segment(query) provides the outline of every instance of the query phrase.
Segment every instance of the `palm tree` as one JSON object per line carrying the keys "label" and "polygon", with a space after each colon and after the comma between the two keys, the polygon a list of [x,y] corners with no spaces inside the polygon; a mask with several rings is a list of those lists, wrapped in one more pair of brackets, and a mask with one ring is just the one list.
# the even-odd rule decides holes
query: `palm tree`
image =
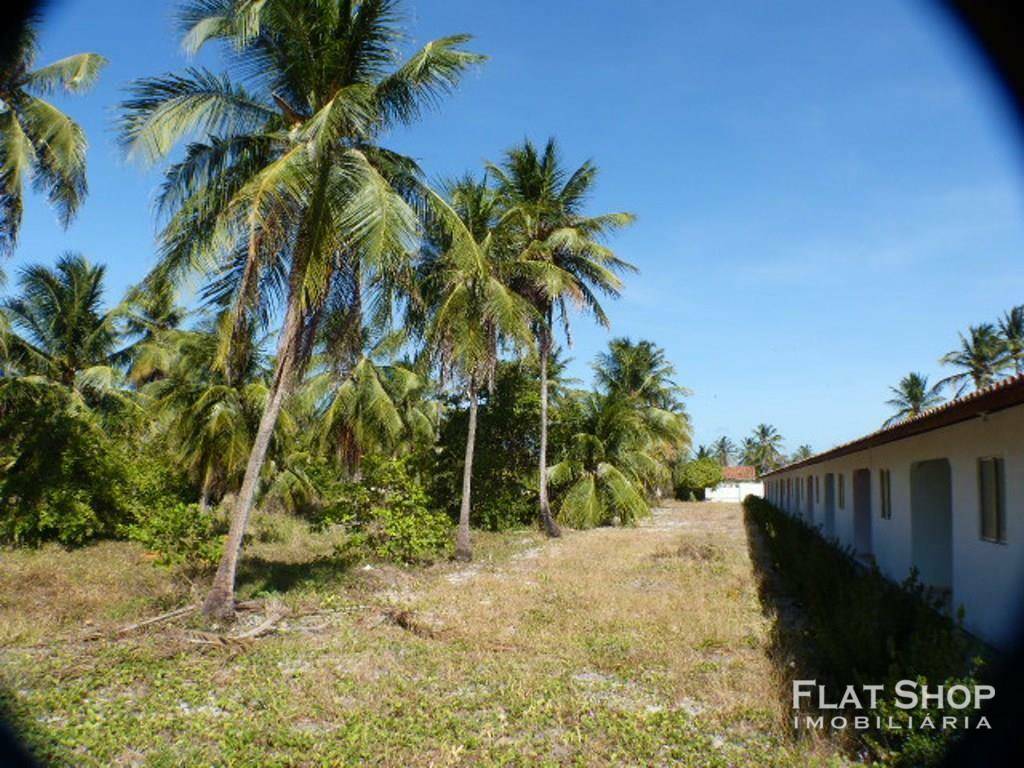
{"label": "palm tree", "polygon": [[1011,355],[1004,340],[991,323],[985,323],[980,325],[968,327],[968,337],[959,334],[961,348],[951,351],[939,359],[942,364],[955,366],[964,370],[942,380],[940,384],[949,384],[955,388],[956,397],[961,395],[970,381],[976,390],[990,386],[997,380],[1011,361]]}
{"label": "palm tree", "polygon": [[783,459],[782,447],[783,441],[781,436],[773,426],[765,424],[759,424],[754,430],[751,437],[744,439],[742,446],[742,460],[745,465],[755,466],[759,474],[779,466]]}
{"label": "palm tree", "polygon": [[732,458],[736,453],[736,445],[726,436],[722,436],[712,444],[712,451],[714,456],[722,466],[729,466]]}
{"label": "palm tree", "polygon": [[[533,306],[503,283],[503,265],[495,250],[493,232],[489,224],[493,219],[494,197],[486,182],[465,178],[446,187],[451,203],[449,210],[456,215],[461,226],[433,232],[424,255],[424,293],[430,313],[425,332],[429,355],[439,361],[443,378],[458,377],[469,405],[468,427],[455,555],[460,562],[472,560],[469,526],[471,510],[472,470],[475,446],[479,390],[493,382],[502,343],[525,344],[529,337],[529,325],[534,316]],[[454,237],[447,233],[455,229]]]}
{"label": "palm tree", "polygon": [[712,448],[702,444],[697,447],[693,455],[694,460],[699,460],[707,458],[714,458],[714,452]]}
{"label": "palm tree", "polygon": [[795,463],[811,458],[814,454],[813,448],[807,444],[799,446],[790,458],[790,462]]}
{"label": "palm tree", "polygon": [[53,269],[39,264],[23,268],[18,279],[20,295],[5,302],[4,307],[12,327],[6,341],[8,366],[21,375],[38,376],[88,395],[110,394],[119,376],[115,364],[119,357],[118,309],[103,311],[103,282],[106,267],[91,264],[81,255],[68,253],[61,257]]}
{"label": "palm tree", "polygon": [[591,393],[585,402],[582,428],[572,439],[565,458],[551,468],[551,482],[555,487],[568,486],[561,496],[559,519],[577,529],[611,524],[616,518],[622,525],[630,525],[650,512],[644,493],[645,485],[665,483],[670,475],[666,466],[648,450],[654,443],[648,424],[634,402],[618,394]]}
{"label": "palm tree", "polygon": [[637,399],[645,405],[670,410],[681,408],[680,397],[689,393],[674,382],[675,369],[667,359],[664,350],[650,341],[642,340],[634,343],[627,338],[617,338],[610,341],[608,352],[600,353],[595,364],[596,382],[607,392],[620,394]]}
{"label": "palm tree", "polygon": [[23,187],[29,178],[56,209],[61,223],[66,227],[75,216],[87,192],[86,163],[86,138],[80,126],[42,97],[60,89],[69,93],[80,93],[90,88],[107,62],[103,57],[93,53],[75,54],[38,69],[33,69],[38,51],[35,30],[26,26],[18,41],[16,54],[5,60],[4,68],[0,72],[0,253],[10,253],[16,245],[23,214]]}
{"label": "palm tree", "polygon": [[889,388],[895,397],[885,402],[896,410],[896,413],[884,422],[883,427],[887,427],[907,418],[918,416],[926,410],[940,404],[944,399],[940,392],[943,382],[937,383],[929,388],[928,377],[920,373],[912,372],[902,378],[897,386]]}
{"label": "palm tree", "polygon": [[508,151],[501,165],[489,164],[488,169],[495,176],[502,211],[501,232],[505,242],[519,257],[517,290],[533,304],[539,315],[534,327],[539,353],[541,398],[539,463],[539,514],[548,536],[557,537],[560,533],[550,511],[547,476],[548,410],[548,365],[553,345],[553,325],[557,314],[568,334],[570,303],[589,312],[606,328],[609,322],[596,294],[618,297],[622,284],[619,274],[636,268],[617,256],[600,242],[611,233],[635,220],[632,214],[618,212],[588,217],[583,214],[585,202],[596,181],[597,167],[588,161],[571,173],[564,168],[554,139],[549,139],[542,153],[528,140]]}
{"label": "palm tree", "polygon": [[1005,312],[999,323],[999,330],[1002,337],[1016,376],[1024,373],[1024,305],[1019,305]]}
{"label": "palm tree", "polygon": [[365,352],[350,369],[344,370],[333,364],[326,365],[303,385],[301,396],[311,402],[313,429],[321,449],[332,451],[351,476],[357,475],[362,457],[369,452],[397,454],[415,444],[431,443],[435,439],[438,416],[436,401],[427,400],[428,382],[411,364],[394,360],[394,355],[407,339],[403,332],[374,335],[367,333]]}
{"label": "palm tree", "polygon": [[674,383],[675,370],[662,349],[649,341],[642,340],[635,343],[624,337],[610,341],[608,352],[599,354],[594,366],[598,387],[607,394],[616,396],[632,404],[645,422],[651,435],[662,437],[648,447],[648,452],[667,465],[673,465],[689,446],[690,440],[689,418],[680,400],[688,391]]}
{"label": "palm tree", "polygon": [[419,230],[416,206],[431,198],[413,161],[379,146],[380,134],[394,126],[410,124],[456,86],[465,70],[483,59],[460,48],[469,38],[462,34],[432,41],[402,64],[397,50],[404,39],[397,0],[367,0],[358,3],[297,0],[191,0],[181,14],[185,48],[194,53],[210,42],[224,43],[236,78],[193,67],[183,73],[137,81],[125,106],[120,133],[129,154],[159,161],[187,134],[200,137],[189,145],[182,160],[168,169],[159,203],[168,220],[161,234],[161,260],[154,275],[175,280],[194,270],[212,277],[207,296],[231,307],[236,337],[244,337],[247,325],[283,315],[268,396],[232,516],[227,545],[203,611],[225,618],[233,614],[234,581],[240,550],[271,436],[284,403],[312,353],[324,315],[342,312],[355,329],[363,322],[366,291],[386,290],[393,276],[404,274]]}

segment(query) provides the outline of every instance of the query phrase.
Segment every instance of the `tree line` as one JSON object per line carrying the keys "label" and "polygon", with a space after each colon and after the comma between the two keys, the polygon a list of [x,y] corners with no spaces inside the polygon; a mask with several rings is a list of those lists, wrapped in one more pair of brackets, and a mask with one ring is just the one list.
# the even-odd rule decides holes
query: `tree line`
{"label": "tree line", "polygon": [[934,384],[930,384],[928,376],[918,372],[907,373],[896,386],[890,388],[893,397],[885,403],[895,410],[884,426],[890,426],[906,419],[915,417],[947,401],[942,390],[947,389],[951,398],[958,398],[971,389],[978,390],[989,387],[1009,375],[1020,376],[1024,371],[1024,304],[1008,309],[995,323],[987,322],[970,326],[966,333],[960,333],[958,347],[939,358],[939,363],[959,369]]}
{"label": "tree line", "polygon": [[[174,550],[189,541],[219,565],[203,609],[211,616],[231,616],[238,563],[253,511],[276,509],[360,533],[377,552],[408,559],[446,547],[448,515],[456,521],[455,557],[471,559],[470,526],[502,527],[539,521],[549,536],[560,536],[559,522],[577,527],[630,523],[649,512],[649,498],[671,485],[671,469],[689,445],[690,426],[673,368],[653,342],[615,339],[595,363],[596,388],[585,392],[565,378],[562,347],[575,312],[610,326],[604,302],[621,294],[624,276],[637,269],[609,248],[609,237],[634,221],[631,213],[586,211],[599,172],[595,163],[567,167],[555,141],[518,143],[478,172],[432,184],[416,162],[384,144],[390,130],[413,124],[484,60],[461,33],[435,40],[403,60],[399,50],[406,33],[395,0],[351,4],[274,0],[257,3],[195,1],[183,4],[178,17],[184,47],[190,54],[215,45],[229,52],[225,73],[198,67],[136,80],[119,110],[118,137],[127,157],[163,167],[156,212],[160,226],[156,267],[112,307],[104,302],[105,267],[76,254],[22,269],[0,315],[0,476],[4,540],[28,543],[54,538],[73,545],[101,536],[130,536]],[[76,123],[41,98],[58,87],[77,93],[95,81],[106,60],[86,53],[35,70],[36,42],[30,29],[16,61],[0,76],[3,245],[16,248],[25,183],[31,179],[69,223],[86,195],[85,137]],[[180,305],[180,287],[188,281],[200,284],[198,307]]]}
{"label": "tree line", "polygon": [[[1009,376],[1018,376],[1024,373],[1024,304],[1005,311],[997,321],[970,326],[966,333],[959,333],[959,346],[939,359],[940,363],[958,370],[931,385],[928,376],[918,372],[909,373],[890,389],[893,397],[885,403],[895,410],[882,427],[889,427],[906,419],[916,417],[946,401],[945,390],[954,398],[961,396],[971,389],[978,390],[988,387]],[[738,445],[725,435],[710,445],[699,445],[693,455],[693,461],[708,460],[724,467],[737,463],[755,467],[759,474],[792,463],[810,458],[814,453],[811,446],[804,444],[788,455],[782,450],[783,439],[774,426],[761,423]],[[709,465],[704,465],[703,480],[715,478]]]}

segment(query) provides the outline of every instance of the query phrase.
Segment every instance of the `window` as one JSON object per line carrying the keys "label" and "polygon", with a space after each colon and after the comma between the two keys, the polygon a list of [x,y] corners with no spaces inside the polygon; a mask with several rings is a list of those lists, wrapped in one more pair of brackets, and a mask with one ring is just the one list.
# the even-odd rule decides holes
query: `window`
{"label": "window", "polygon": [[820,492],[820,476],[815,476],[814,480],[815,482],[815,502],[820,504],[821,499]]}
{"label": "window", "polygon": [[1003,458],[982,458],[978,460],[979,502],[981,521],[981,539],[1002,543],[1006,543],[1005,508],[1005,487]]}
{"label": "window", "polygon": [[882,469],[879,472],[880,501],[881,519],[892,519],[891,492],[891,474],[890,470]]}
{"label": "window", "polygon": [[841,509],[845,509],[845,474],[838,474],[838,507]]}

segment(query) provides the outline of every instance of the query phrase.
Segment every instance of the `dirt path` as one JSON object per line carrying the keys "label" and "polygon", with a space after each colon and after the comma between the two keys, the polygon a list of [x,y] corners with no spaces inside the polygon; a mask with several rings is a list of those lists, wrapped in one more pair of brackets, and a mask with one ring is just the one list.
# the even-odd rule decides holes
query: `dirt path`
{"label": "dirt path", "polygon": [[57,765],[393,766],[798,766],[837,763],[828,744],[792,743],[767,649],[771,618],[761,613],[739,506],[722,504],[672,504],[636,528],[572,532],[551,543],[535,532],[477,536],[477,561],[465,567],[450,562],[422,570],[369,566],[327,580],[321,560],[290,566],[288,587],[273,599],[318,612],[314,619],[282,623],[281,631],[239,650],[186,645],[165,628],[117,642],[6,648],[2,656],[8,703],[35,744]]}

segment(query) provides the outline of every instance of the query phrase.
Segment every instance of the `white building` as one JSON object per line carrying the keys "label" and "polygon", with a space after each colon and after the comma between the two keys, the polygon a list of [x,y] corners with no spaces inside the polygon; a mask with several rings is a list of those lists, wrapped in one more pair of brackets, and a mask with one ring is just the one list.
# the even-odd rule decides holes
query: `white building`
{"label": "white building", "polygon": [[747,495],[764,496],[764,484],[757,479],[756,467],[750,466],[733,466],[731,467],[723,467],[723,480],[714,487],[705,489],[705,500],[717,502],[741,502]]}
{"label": "white building", "polygon": [[873,561],[888,578],[901,582],[916,566],[924,583],[948,592],[953,609],[964,608],[964,628],[996,647],[1008,647],[1014,638],[1024,605],[1024,376],[1017,376],[826,452],[764,475],[766,499],[793,515],[798,515],[865,561]]}

